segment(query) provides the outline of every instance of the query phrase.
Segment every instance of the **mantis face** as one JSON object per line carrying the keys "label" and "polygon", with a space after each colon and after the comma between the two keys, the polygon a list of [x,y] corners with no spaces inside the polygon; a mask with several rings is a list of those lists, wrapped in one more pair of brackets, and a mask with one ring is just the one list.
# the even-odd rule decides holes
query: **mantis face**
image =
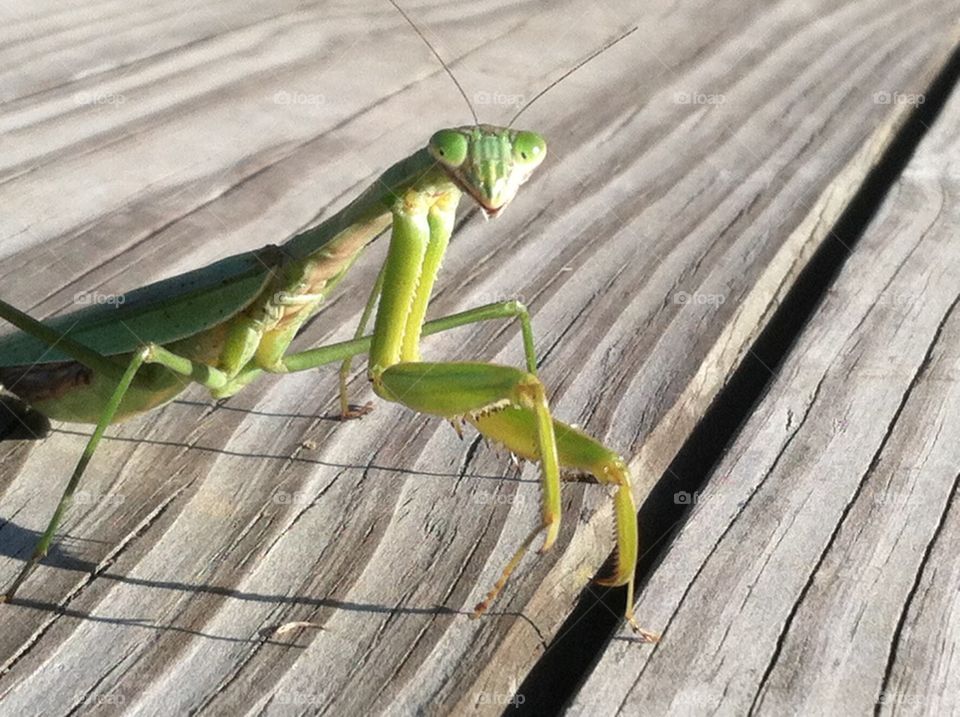
{"label": "mantis face", "polygon": [[476,125],[440,130],[431,137],[428,147],[430,153],[458,186],[476,200],[488,217],[496,217],[514,197],[520,187],[542,161],[546,153],[546,142],[536,133],[486,125]]}

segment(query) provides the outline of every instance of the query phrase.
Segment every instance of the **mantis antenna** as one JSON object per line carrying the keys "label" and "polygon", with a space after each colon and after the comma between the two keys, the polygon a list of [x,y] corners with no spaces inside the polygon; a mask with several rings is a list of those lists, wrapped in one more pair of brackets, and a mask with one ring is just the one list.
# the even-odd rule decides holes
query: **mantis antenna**
{"label": "mantis antenna", "polygon": [[514,123],[526,110],[551,89],[579,69],[604,52],[630,35],[639,28],[635,26],[615,38],[611,40],[579,62],[541,90],[514,115],[507,126],[511,127]]}
{"label": "mantis antenna", "polygon": [[[532,105],[555,86],[595,58],[621,41],[637,30],[639,26],[634,26],[608,42],[579,62],[541,90],[514,115],[507,126],[512,127],[515,121]],[[388,0],[412,28],[431,51],[453,82],[466,103],[477,126],[481,125],[478,116],[469,98],[464,89],[442,57],[416,24],[395,0]]]}
{"label": "mantis antenna", "polygon": [[445,71],[453,81],[470,110],[472,116],[476,125],[480,124],[477,114],[468,96],[459,82],[439,53],[419,28],[395,0],[388,0],[414,30],[427,46],[440,63]]}

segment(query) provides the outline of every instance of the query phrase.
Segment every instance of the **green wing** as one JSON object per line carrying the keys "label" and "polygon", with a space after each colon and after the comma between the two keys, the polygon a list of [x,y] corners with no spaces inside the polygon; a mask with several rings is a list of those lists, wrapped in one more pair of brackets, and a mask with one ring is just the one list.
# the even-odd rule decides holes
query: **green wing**
{"label": "green wing", "polygon": [[[44,323],[104,356],[130,352],[145,341],[166,344],[202,331],[223,321],[243,309],[259,294],[271,277],[271,268],[278,264],[277,247],[268,247],[263,250],[232,256],[196,270],[154,283],[123,295],[123,303],[90,306]],[[15,332],[0,338],[0,367],[71,360],[68,356],[27,333]]]}

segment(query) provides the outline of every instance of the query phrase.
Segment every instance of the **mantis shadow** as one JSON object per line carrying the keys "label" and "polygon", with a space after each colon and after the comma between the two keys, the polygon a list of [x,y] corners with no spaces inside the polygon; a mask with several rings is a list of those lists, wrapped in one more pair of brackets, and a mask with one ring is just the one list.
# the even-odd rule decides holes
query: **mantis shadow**
{"label": "mantis shadow", "polygon": [[[334,599],[284,594],[271,595],[238,590],[228,587],[191,584],[177,581],[147,580],[109,572],[98,572],[98,562],[76,557],[81,544],[102,542],[64,534],[55,541],[41,564],[90,576],[94,579],[108,579],[137,586],[215,596],[243,601],[317,610],[327,608],[374,614],[401,614],[431,616],[469,616],[471,612],[438,605],[422,607],[405,607],[392,604],[361,603]],[[243,458],[275,460],[365,471],[376,470],[394,474],[461,479],[465,477],[487,480],[538,483],[535,478],[524,479],[517,468],[508,474],[490,475],[414,470],[401,467],[366,464],[343,464],[311,457],[300,452],[295,455],[241,452],[180,442],[107,435],[103,440],[182,448],[189,451],[201,451]],[[140,628],[178,632],[220,641],[270,644],[299,647],[305,646],[285,640],[277,640],[265,631],[257,636],[214,635],[175,625],[156,625],[147,618],[114,618],[69,608],[68,604],[87,586],[83,584],[78,591],[71,591],[70,600],[62,603],[15,597],[9,604],[50,613],[55,620],[61,616]],[[52,429],[48,419],[14,396],[2,395],[0,399],[0,440],[39,440],[53,433],[86,436],[90,433],[62,428]],[[0,555],[17,560],[25,560],[41,536],[39,531],[22,527],[13,521],[0,519]],[[263,412],[203,402],[179,400],[181,404],[200,407],[210,411],[227,410],[272,418],[340,421],[339,416],[325,416]],[[540,635],[539,630],[523,612],[491,611],[490,616],[514,617],[524,620]]]}
{"label": "mantis shadow", "polygon": [[[131,585],[217,596],[223,598],[295,608],[309,608],[315,610],[326,608],[371,614],[400,615],[416,615],[430,617],[471,617],[472,611],[437,605],[422,607],[369,603],[283,594],[270,595],[211,585],[195,585],[174,581],[145,580],[108,572],[100,572],[95,579],[107,579]],[[18,597],[10,601],[9,605],[50,613],[55,620],[64,617],[162,632],[175,632],[222,642],[265,644],[302,649],[306,646],[295,641],[277,639],[280,625],[268,626],[249,636],[218,635],[172,624],[156,624],[147,618],[124,618],[95,615],[85,611],[69,608],[67,603],[52,602]],[[488,611],[487,617],[511,617],[522,620],[530,625],[545,646],[541,631],[531,619],[520,611]],[[92,573],[96,570],[91,563],[67,558],[60,561],[60,566]],[[321,622],[310,626],[325,630]]]}

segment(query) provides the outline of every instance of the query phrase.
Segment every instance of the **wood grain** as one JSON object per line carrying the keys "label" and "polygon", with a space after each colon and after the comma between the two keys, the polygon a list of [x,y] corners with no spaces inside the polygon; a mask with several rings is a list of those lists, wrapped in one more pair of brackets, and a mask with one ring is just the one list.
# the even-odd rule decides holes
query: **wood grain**
{"label": "wood grain", "polygon": [[[111,429],[56,552],[23,589],[21,604],[2,608],[0,699],[18,714],[238,712],[499,712],[611,548],[609,499],[600,487],[566,486],[562,537],[551,554],[526,562],[487,620],[465,618],[539,514],[537,472],[529,465],[521,474],[471,435],[462,444],[445,424],[383,405],[357,425],[327,420],[337,405],[334,370],[261,381],[220,408],[199,389],[156,413]],[[543,372],[557,415],[582,426],[632,458],[640,498],[669,462],[911,109],[876,93],[921,94],[953,46],[956,6],[950,2],[877,0],[837,8],[832,2],[727,2],[418,4],[408,7],[476,100],[482,120],[505,123],[524,99],[626,27],[640,30],[559,85],[522,118],[549,140],[549,160],[500,220],[484,224],[467,212],[447,257],[432,310],[437,315],[506,297],[519,297],[531,306]],[[385,2],[122,3],[112,0],[66,8],[54,2],[2,10],[0,74],[0,283],[4,297],[40,318],[291,235],[349,201],[388,164],[419,146],[438,127],[465,123],[463,103],[418,39]],[[2,575],[13,575],[47,518],[89,429],[61,424],[46,441],[4,442],[0,448]],[[349,336],[383,253],[375,244],[296,346],[315,345]],[[515,326],[483,326],[429,339],[427,357],[483,358],[521,365]],[[324,627],[270,637],[272,626],[308,620]],[[357,401],[370,397],[360,365],[352,383]]]}
{"label": "wood grain", "polygon": [[956,548],[960,535],[960,446],[960,241],[960,177],[955,159],[960,148],[960,95],[956,92],[897,182],[763,400],[695,503],[691,516],[645,590],[637,609],[645,623],[663,631],[663,642],[647,650],[615,640],[579,692],[570,714],[867,714],[946,715],[960,711],[960,620],[957,613],[960,563]]}

